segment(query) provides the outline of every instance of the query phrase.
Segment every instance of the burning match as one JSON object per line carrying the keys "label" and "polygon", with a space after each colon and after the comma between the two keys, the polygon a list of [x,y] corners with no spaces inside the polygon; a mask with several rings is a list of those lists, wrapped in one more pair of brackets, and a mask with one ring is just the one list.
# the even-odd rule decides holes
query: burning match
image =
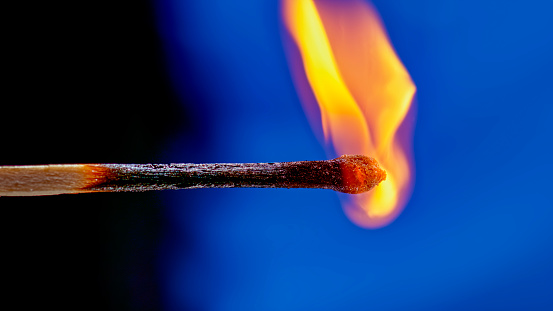
{"label": "burning match", "polygon": [[0,196],[33,196],[98,192],[139,192],[153,190],[207,188],[311,188],[328,189],[351,194],[363,193],[372,189],[386,178],[386,173],[373,158],[360,155],[344,155],[333,160],[266,163],[222,163],[200,164],[80,164],[13,166],[0,166]]}

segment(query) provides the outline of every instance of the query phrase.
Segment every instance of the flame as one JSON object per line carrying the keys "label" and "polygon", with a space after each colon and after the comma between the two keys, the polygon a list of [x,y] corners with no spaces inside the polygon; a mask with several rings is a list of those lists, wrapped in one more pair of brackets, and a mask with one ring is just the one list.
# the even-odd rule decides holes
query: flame
{"label": "flame", "polygon": [[[284,24],[295,43],[288,49],[291,68],[302,103],[313,126],[323,130],[325,142],[331,155],[360,154],[374,157],[387,172],[387,179],[369,193],[343,197],[344,209],[349,218],[357,225],[368,228],[377,228],[388,224],[397,217],[407,202],[412,190],[414,169],[411,154],[412,123],[407,122],[413,97],[416,89],[409,75],[393,49],[378,15],[374,8],[361,0],[335,1],[283,0],[282,9]],[[320,115],[320,119],[312,118]]]}

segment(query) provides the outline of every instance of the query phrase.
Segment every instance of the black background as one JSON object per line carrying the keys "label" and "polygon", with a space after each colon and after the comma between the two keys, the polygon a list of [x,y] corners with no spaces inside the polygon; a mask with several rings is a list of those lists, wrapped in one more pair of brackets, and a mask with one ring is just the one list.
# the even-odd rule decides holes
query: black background
{"label": "black background", "polygon": [[[0,153],[0,165],[70,163],[140,163],[157,162],[164,145],[179,126],[179,121],[186,114],[179,106],[168,81],[160,38],[155,23],[155,7],[148,1],[126,2],[23,3],[16,6],[4,6],[3,12],[8,17],[3,40],[4,58],[2,104],[0,131],[2,138]],[[156,251],[159,245],[162,216],[159,193],[103,194],[63,195],[46,197],[0,198],[2,216],[3,300],[21,306],[52,306],[61,310],[83,306],[119,310],[142,310],[157,309],[162,306],[156,271]]]}

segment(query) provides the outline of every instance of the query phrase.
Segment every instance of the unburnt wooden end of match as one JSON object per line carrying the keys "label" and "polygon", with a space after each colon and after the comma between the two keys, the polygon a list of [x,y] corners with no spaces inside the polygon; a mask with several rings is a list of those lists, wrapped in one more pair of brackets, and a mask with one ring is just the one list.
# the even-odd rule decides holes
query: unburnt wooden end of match
{"label": "unburnt wooden end of match", "polygon": [[373,158],[360,155],[345,155],[332,160],[266,163],[222,163],[200,164],[71,164],[12,166],[0,166],[0,196],[33,196],[75,193],[133,191],[138,192],[152,190],[206,188],[231,188],[236,187],[259,188],[315,188],[328,189],[353,194],[369,191],[386,178],[386,173]]}

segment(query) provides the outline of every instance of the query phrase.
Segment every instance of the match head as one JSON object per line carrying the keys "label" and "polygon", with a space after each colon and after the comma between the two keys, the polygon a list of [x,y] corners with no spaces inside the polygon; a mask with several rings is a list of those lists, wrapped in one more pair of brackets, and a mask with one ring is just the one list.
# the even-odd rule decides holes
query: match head
{"label": "match head", "polygon": [[357,194],[369,191],[370,190],[386,179],[386,171],[381,168],[376,160],[373,158],[361,155],[344,155],[340,157],[332,160],[338,162],[342,173],[342,181],[340,186],[336,190],[346,193],[353,194]]}

